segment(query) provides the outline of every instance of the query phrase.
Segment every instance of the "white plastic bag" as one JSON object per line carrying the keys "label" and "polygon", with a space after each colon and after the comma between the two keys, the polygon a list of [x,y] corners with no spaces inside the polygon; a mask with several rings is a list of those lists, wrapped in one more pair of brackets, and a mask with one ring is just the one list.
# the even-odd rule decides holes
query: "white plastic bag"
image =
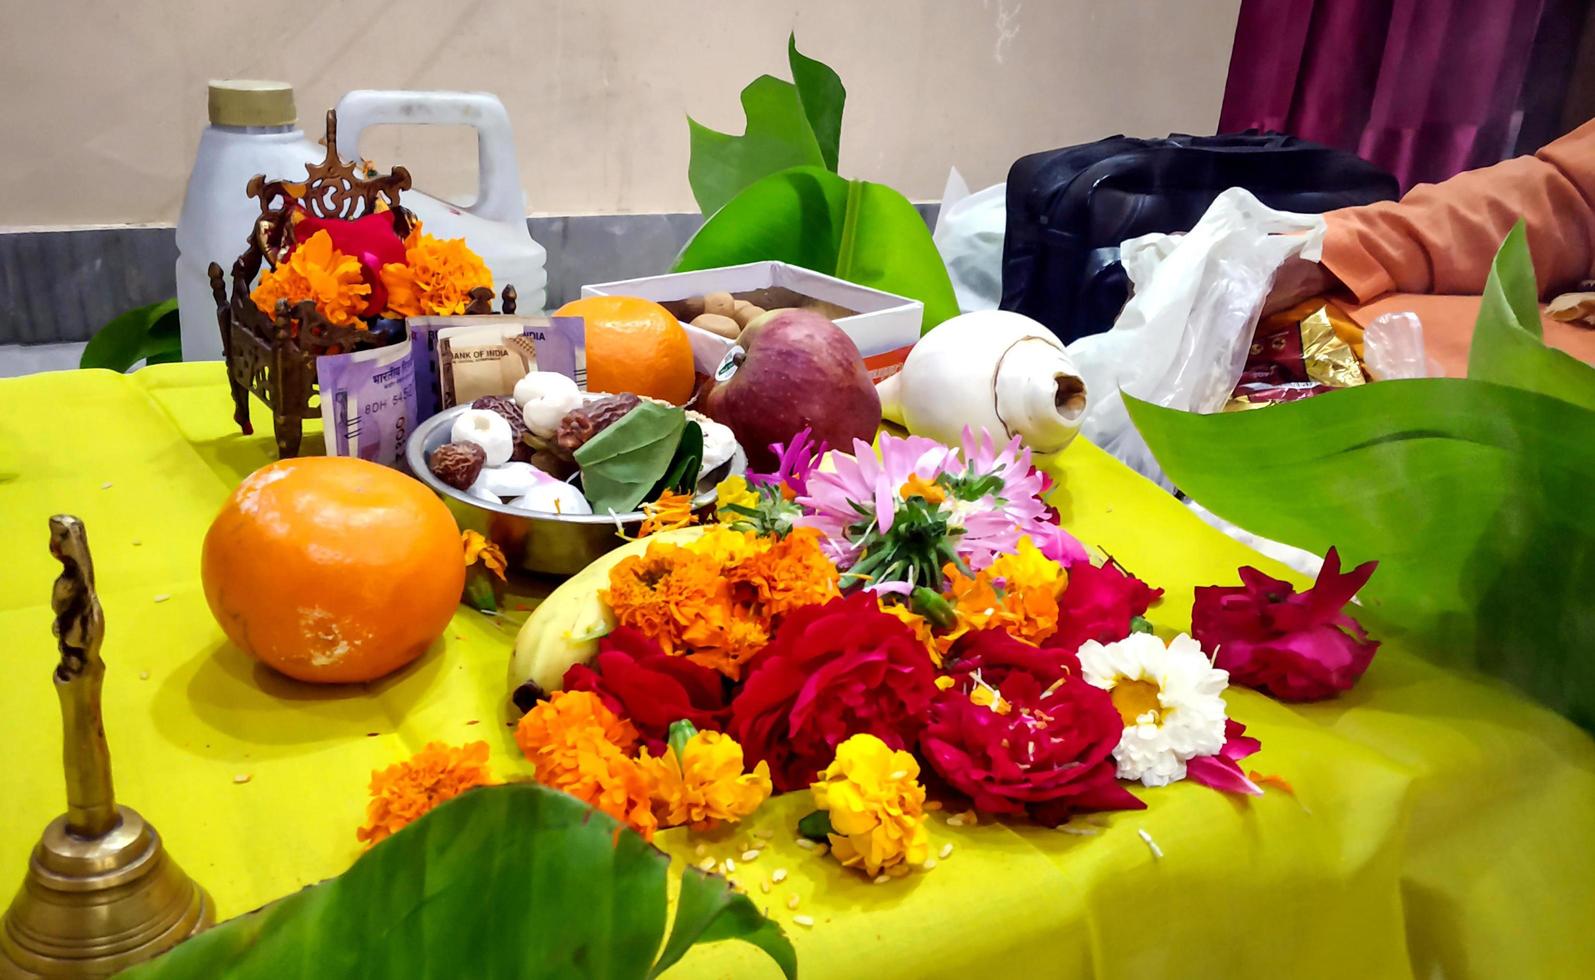
{"label": "white plastic bag", "polygon": [[1119,392],[1166,407],[1201,413],[1218,411],[1239,382],[1260,310],[1280,266],[1292,256],[1315,261],[1320,257],[1325,227],[1323,216],[1274,211],[1243,189],[1233,188],[1221,193],[1193,229],[1183,235],[1151,234],[1128,240],[1121,247],[1121,259],[1134,291],[1111,330],[1079,339],[1068,347],[1093,397],[1081,430],[1087,438],[1151,479],[1171,488],[1130,420]]}
{"label": "white plastic bag", "polygon": [[948,270],[961,312],[997,308],[1001,297],[1002,283],[1002,256],[1006,217],[1006,184],[1000,184],[972,193],[957,168],[951,168],[933,232],[933,240]]}

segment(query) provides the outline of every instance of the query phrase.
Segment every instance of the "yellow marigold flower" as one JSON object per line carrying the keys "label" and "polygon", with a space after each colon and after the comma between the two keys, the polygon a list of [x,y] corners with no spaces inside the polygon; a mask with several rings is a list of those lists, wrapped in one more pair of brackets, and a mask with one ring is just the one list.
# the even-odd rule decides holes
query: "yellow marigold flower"
{"label": "yellow marigold flower", "polygon": [[651,810],[648,782],[636,761],[626,754],[636,741],[636,729],[609,710],[595,693],[580,691],[557,692],[528,711],[517,725],[514,740],[534,767],[534,778],[540,783],[569,794],[633,827],[650,840],[657,826]]}
{"label": "yellow marigold flower", "polygon": [[694,733],[685,743],[679,757],[674,749],[668,749],[660,758],[644,753],[637,761],[650,785],[655,816],[661,826],[670,827],[689,824],[696,830],[708,830],[720,821],[737,821],[753,813],[772,792],[767,762],[759,761],[751,772],[744,772],[744,753],[739,743],[729,736],[712,731]]}
{"label": "yellow marigold flower", "polygon": [[370,846],[395,833],[438,805],[474,787],[497,784],[487,765],[489,748],[486,741],[478,741],[459,748],[433,741],[406,761],[372,772],[366,824],[357,830],[356,837]]}
{"label": "yellow marigold flower", "polygon": [[643,504],[642,508],[645,518],[639,529],[638,536],[645,537],[660,531],[677,529],[697,523],[697,516],[693,510],[693,494],[664,490],[656,501]]}
{"label": "yellow marigold flower", "polygon": [[379,271],[387,294],[388,316],[459,315],[464,313],[472,290],[479,287],[493,288],[491,273],[477,254],[470,250],[463,239],[442,240],[423,233],[417,226],[405,240],[406,264],[388,263]]}
{"label": "yellow marigold flower", "polygon": [[286,300],[292,305],[311,299],[320,314],[335,325],[364,325],[359,316],[366,306],[371,287],[364,282],[362,269],[358,259],[338,251],[333,245],[329,234],[323,229],[296,246],[285,261],[263,273],[259,283],[251,293],[251,298],[258,308],[268,316],[274,316],[278,300]]}
{"label": "yellow marigold flower", "polygon": [[752,509],[757,507],[759,499],[757,491],[753,490],[742,475],[734,474],[727,477],[716,486],[716,497],[717,519],[730,524],[745,517],[726,509],[732,505]]}
{"label": "yellow marigold flower", "polygon": [[711,526],[699,537],[685,545],[686,550],[704,557],[721,567],[733,565],[762,550],[766,543],[750,532],[723,526]]}
{"label": "yellow marigold flower", "polygon": [[832,831],[829,835],[832,855],[849,867],[860,867],[871,877],[899,865],[921,865],[929,856],[930,841],[924,812],[925,788],[918,782],[919,764],[909,752],[892,750],[874,734],[855,734],[838,745],[833,762],[810,787],[816,807],[828,812]]}
{"label": "yellow marigold flower", "polygon": [[461,533],[464,553],[464,563],[468,567],[479,561],[501,580],[505,579],[507,565],[505,555],[499,546],[489,541],[479,532],[472,530],[466,530]]}

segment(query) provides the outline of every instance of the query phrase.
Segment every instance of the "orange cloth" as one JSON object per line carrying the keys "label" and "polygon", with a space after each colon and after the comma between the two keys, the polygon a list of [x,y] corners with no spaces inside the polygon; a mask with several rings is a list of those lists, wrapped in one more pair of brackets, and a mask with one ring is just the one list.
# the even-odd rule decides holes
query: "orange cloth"
{"label": "orange cloth", "polygon": [[[1420,184],[1399,200],[1329,212],[1322,263],[1362,304],[1348,310],[1364,326],[1381,313],[1410,309],[1420,317],[1430,355],[1452,376],[1463,375],[1480,294],[1500,242],[1520,217],[1525,220],[1541,298],[1548,299],[1595,275],[1595,120],[1533,154],[1458,175],[1439,184]],[[1595,364],[1595,330],[1544,318],[1546,343]]]}

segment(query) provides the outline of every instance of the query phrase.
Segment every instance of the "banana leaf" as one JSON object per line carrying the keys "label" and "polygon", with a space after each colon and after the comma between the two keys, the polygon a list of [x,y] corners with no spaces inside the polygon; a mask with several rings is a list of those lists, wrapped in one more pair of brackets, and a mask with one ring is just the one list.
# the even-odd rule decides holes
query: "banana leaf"
{"label": "banana leaf", "polygon": [[845,90],[837,74],[823,63],[798,53],[794,36],[789,36],[788,56],[794,83],[766,75],[760,76],[742,90],[741,102],[746,120],[745,135],[736,136],[709,129],[689,117],[690,153],[688,179],[702,214],[711,215],[744,188],[767,175],[792,166],[814,165],[836,170]]}
{"label": "banana leaf", "polygon": [[687,421],[683,409],[643,400],[639,405],[577,449],[573,455],[580,468],[583,491],[597,514],[633,512],[665,475],[677,453]]}
{"label": "banana leaf", "polygon": [[1130,415],[1165,472],[1182,491],[1219,515],[1255,533],[1320,553],[1336,545],[1349,563],[1377,558],[1381,566],[1363,592],[1359,617],[1385,637],[1405,637],[1409,646],[1442,663],[1472,667],[1513,682],[1588,729],[1595,726],[1595,509],[1587,502],[1595,479],[1595,371],[1541,344],[1532,265],[1522,233],[1515,230],[1496,257],[1473,341],[1470,378],[1379,382],[1251,412],[1195,416],[1125,397]]}
{"label": "banana leaf", "polygon": [[750,185],[711,216],[687,245],[675,265],[678,272],[769,260],[778,260],[923,302],[923,330],[927,331],[959,311],[945,266],[924,221],[911,202],[890,187],[866,181],[846,179],[820,167],[804,166],[780,171]]}
{"label": "banana leaf", "polygon": [[568,795],[532,783],[474,790],[444,804],[365,854],[345,873],[209,930],[125,974],[133,980],[184,980],[225,976],[237,980],[295,977],[545,977],[632,980],[657,976],[696,943],[737,938],[766,951],[789,979],[796,976],[795,952],[777,925],[760,914],[748,898],[730,890],[725,881],[689,867],[682,876],[673,927],[666,941],[668,857],[633,832]]}
{"label": "banana leaf", "polygon": [[140,361],[151,364],[181,361],[181,349],[176,299],[171,299],[124,312],[103,325],[89,341],[80,357],[80,368],[97,368],[124,372]]}

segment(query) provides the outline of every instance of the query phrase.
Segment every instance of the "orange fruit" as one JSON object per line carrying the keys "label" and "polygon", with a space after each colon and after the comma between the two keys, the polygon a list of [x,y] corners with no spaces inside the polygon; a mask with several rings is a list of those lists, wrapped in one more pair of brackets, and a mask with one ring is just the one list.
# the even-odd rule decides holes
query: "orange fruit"
{"label": "orange fruit", "polygon": [[628,296],[598,296],[576,299],[562,306],[555,315],[584,317],[588,391],[631,394],[662,399],[678,405],[685,403],[693,393],[695,376],[691,342],[677,319],[667,309],[652,301]]}
{"label": "orange fruit", "polygon": [[465,572],[460,533],[448,508],[424,484],[387,467],[354,458],[320,457],[282,460],[259,469],[240,484],[212,523],[203,543],[201,576],[209,609],[231,641],[266,664],[298,680],[328,683],[369,681],[392,672],[417,658],[442,634],[460,601]]}

